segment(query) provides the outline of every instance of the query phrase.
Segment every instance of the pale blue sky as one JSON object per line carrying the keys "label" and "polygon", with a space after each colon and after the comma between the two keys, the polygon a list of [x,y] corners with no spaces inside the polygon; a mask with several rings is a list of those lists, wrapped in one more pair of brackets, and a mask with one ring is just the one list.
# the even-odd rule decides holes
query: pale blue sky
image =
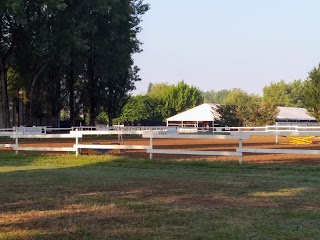
{"label": "pale blue sky", "polygon": [[149,83],[166,82],[173,85],[182,80],[189,84],[195,86],[204,91],[225,89],[240,88],[250,93],[262,94],[263,87],[273,82],[284,80],[288,82],[298,79],[304,80],[312,69],[320,63],[320,0],[164,0],[144,0],[151,5],[151,9],[143,16],[142,31],[139,35],[139,39],[143,42],[143,52],[134,56],[135,62],[141,69],[140,74],[142,81],[136,84],[137,88],[135,94],[146,92]]}

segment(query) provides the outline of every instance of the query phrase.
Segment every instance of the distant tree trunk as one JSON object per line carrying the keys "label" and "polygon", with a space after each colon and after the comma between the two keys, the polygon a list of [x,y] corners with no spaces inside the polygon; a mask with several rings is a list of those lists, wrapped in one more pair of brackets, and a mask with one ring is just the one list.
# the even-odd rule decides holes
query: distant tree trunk
{"label": "distant tree trunk", "polygon": [[25,112],[25,125],[28,126],[32,126],[33,123],[32,118],[32,102],[36,83],[40,75],[44,70],[48,64],[49,63],[46,63],[42,65],[42,66],[32,80],[31,85],[26,95]]}
{"label": "distant tree trunk", "polygon": [[48,84],[47,88],[48,94],[48,100],[50,103],[50,114],[51,116],[50,121],[50,125],[52,126],[59,127],[59,123],[61,106],[61,83],[59,73],[59,67],[55,68],[50,68],[50,71],[48,75]]}
{"label": "distant tree trunk", "polygon": [[15,122],[15,126],[20,126],[20,101],[19,97],[16,97],[14,101],[15,101],[15,110],[14,108],[15,112],[15,117],[16,115]]}
{"label": "distant tree trunk", "polygon": [[7,86],[7,70],[3,58],[0,58],[0,62],[1,80],[1,102],[3,118],[3,123],[5,128],[11,127],[10,126],[10,121],[9,104]]}
{"label": "distant tree trunk", "polygon": [[28,92],[26,97],[25,104],[25,126],[32,126],[32,115],[31,104],[30,95]]}
{"label": "distant tree trunk", "polygon": [[69,66],[69,70],[67,76],[67,80],[69,96],[69,101],[70,119],[71,125],[74,126],[75,124],[75,110],[74,93],[75,79],[75,75],[73,59],[71,59],[71,62]]}
{"label": "distant tree trunk", "polygon": [[89,121],[90,126],[94,126],[95,125],[96,115],[96,77],[94,71],[95,63],[93,59],[91,58],[89,58],[88,69],[89,88],[89,107],[90,119],[90,123]]}
{"label": "distant tree trunk", "polygon": [[113,126],[113,116],[109,115],[108,116],[109,126]]}

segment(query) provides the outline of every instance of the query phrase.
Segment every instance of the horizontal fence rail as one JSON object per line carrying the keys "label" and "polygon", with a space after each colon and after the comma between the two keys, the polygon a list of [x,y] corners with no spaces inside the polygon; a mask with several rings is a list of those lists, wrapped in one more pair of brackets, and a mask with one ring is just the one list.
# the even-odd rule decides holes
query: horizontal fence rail
{"label": "horizontal fence rail", "polygon": [[14,149],[12,150],[19,151],[36,151],[47,152],[75,152],[75,148],[73,147],[55,147],[14,147]]}
{"label": "horizontal fence rail", "polygon": [[274,154],[299,154],[306,155],[310,154],[311,155],[315,155],[320,154],[320,150],[315,150],[297,149],[274,149],[256,148],[241,148],[237,149],[238,152],[247,153],[255,153]]}
{"label": "horizontal fence rail", "polygon": [[196,151],[180,150],[162,149],[151,149],[146,151],[149,153],[162,154],[182,155],[191,155],[208,156],[241,156],[241,152],[223,151]]}
{"label": "horizontal fence rail", "polygon": [[88,149],[114,149],[131,150],[144,150],[151,149],[151,147],[150,146],[142,145],[106,145],[102,144],[97,145],[91,144],[93,145],[85,144],[77,144],[73,146],[75,147],[73,148],[83,149],[81,148]]}

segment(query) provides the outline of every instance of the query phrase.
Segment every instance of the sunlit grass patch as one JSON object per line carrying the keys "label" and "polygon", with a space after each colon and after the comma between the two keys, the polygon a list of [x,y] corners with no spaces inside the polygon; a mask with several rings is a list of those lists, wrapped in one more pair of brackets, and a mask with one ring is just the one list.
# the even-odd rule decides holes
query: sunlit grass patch
{"label": "sunlit grass patch", "polygon": [[258,192],[251,194],[252,196],[259,197],[286,197],[302,195],[303,194],[309,190],[311,189],[301,188],[286,188],[284,189],[280,189],[276,191],[266,192]]}
{"label": "sunlit grass patch", "polygon": [[13,153],[0,153],[0,172],[6,172],[23,170],[42,169],[47,169],[68,168],[72,167],[90,165],[99,163],[103,163],[113,161],[119,159],[119,157],[109,155],[103,156],[96,156],[92,155],[90,156],[80,156],[76,157],[74,154],[66,155],[51,155],[43,154],[45,155],[31,154],[21,154],[17,155]]}

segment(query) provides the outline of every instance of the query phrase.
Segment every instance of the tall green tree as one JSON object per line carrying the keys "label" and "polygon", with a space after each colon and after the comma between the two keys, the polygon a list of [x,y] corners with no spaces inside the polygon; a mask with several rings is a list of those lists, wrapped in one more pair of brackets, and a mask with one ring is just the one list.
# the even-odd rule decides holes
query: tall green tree
{"label": "tall green tree", "polygon": [[290,83],[286,83],[286,82],[282,80],[278,82],[273,82],[269,85],[264,87],[263,90],[263,100],[268,103],[275,106],[294,107],[304,107],[304,83],[300,80],[296,80]]}
{"label": "tall green tree", "polygon": [[251,95],[244,91],[240,89],[233,89],[224,100],[223,104],[228,105],[234,105],[238,106],[247,105],[252,102],[259,102],[261,99],[262,98],[257,95],[251,94]]}
{"label": "tall green tree", "polygon": [[8,72],[11,67],[11,63],[13,55],[13,51],[16,45],[17,33],[20,25],[24,23],[25,19],[24,18],[22,1],[2,0],[0,6],[0,63],[1,83],[0,81],[1,89],[1,103],[2,121],[5,127],[9,127],[10,125],[9,107],[8,86],[8,80],[7,76]]}
{"label": "tall green tree", "polygon": [[315,117],[319,122],[320,120],[320,64],[312,70],[309,74],[308,78],[305,82],[305,88],[304,92],[305,98],[305,103],[307,108],[311,115]]}
{"label": "tall green tree", "polygon": [[215,103],[222,104],[228,96],[233,90],[230,90],[225,89],[217,91],[211,90],[212,91],[203,92],[202,94],[204,98],[204,102],[209,103]]}
{"label": "tall green tree", "polygon": [[23,13],[25,17],[25,21],[19,25],[16,40],[14,64],[17,71],[20,75],[22,80],[22,87],[24,91],[25,109],[25,125],[32,125],[33,105],[37,83],[38,81],[43,75],[53,56],[52,50],[54,46],[53,22],[54,22],[58,11],[64,8],[64,4],[58,0],[53,1],[37,0],[32,1],[25,1],[23,4]]}
{"label": "tall green tree", "polygon": [[265,102],[258,102],[252,101],[245,105],[241,105],[237,107],[236,112],[237,117],[240,119],[244,126],[263,126],[273,124],[275,123],[276,117],[278,113],[278,108],[269,104]]}
{"label": "tall green tree", "polygon": [[14,0],[4,0],[0,5],[0,36],[1,104],[2,121],[8,126],[10,122],[7,71],[11,68],[19,76],[11,79],[14,92],[22,93],[25,106],[25,125],[31,125],[35,116],[42,117],[47,114],[52,114],[55,123],[59,117],[59,113],[62,108],[66,110],[72,123],[81,113],[85,115],[89,113],[92,126],[95,122],[95,118],[99,110],[107,110],[110,122],[119,114],[122,108],[130,97],[130,93],[135,87],[135,82],[140,81],[138,74],[139,68],[134,64],[132,55],[141,51],[141,44],[137,37],[140,30],[141,17],[149,8],[149,4],[144,4],[142,0],[108,0],[102,1],[80,0],[36,0],[32,1]]}
{"label": "tall green tree", "polygon": [[289,89],[289,93],[292,106],[295,107],[305,107],[305,96],[304,94],[305,82],[300,80],[294,80],[294,81],[287,84]]}
{"label": "tall green tree", "polygon": [[168,94],[168,91],[174,86],[169,84],[165,82],[160,82],[162,83],[157,83],[150,85],[149,84],[150,88],[148,91],[148,95],[152,96],[153,97],[160,97],[160,98]]}
{"label": "tall green tree", "polygon": [[225,126],[234,127],[243,126],[243,123],[240,117],[239,115],[238,117],[237,106],[235,105],[220,105],[217,110],[221,118],[214,122],[220,126]]}
{"label": "tall green tree", "polygon": [[277,107],[265,102],[264,103],[259,95],[249,94],[242,90],[238,89],[234,89],[228,96],[225,100],[219,111],[222,116],[221,123],[225,125],[231,126],[235,126],[236,124],[247,126],[262,126],[274,123],[278,111]]}
{"label": "tall green tree", "polygon": [[153,98],[148,95],[139,96],[141,95],[130,98],[130,99],[123,109],[121,116],[117,120],[127,125],[159,125],[163,123],[163,119],[161,113],[161,106],[157,100],[157,99]]}
{"label": "tall green tree", "polygon": [[154,84],[151,90],[150,96],[158,98],[162,106],[162,114],[164,119],[169,117],[178,113],[194,107],[198,105],[203,103],[203,97],[201,91],[197,88],[193,86],[190,86],[183,81],[181,81],[176,85],[170,85],[163,83],[158,85]]}
{"label": "tall green tree", "polygon": [[140,24],[142,15],[149,9],[149,5],[139,0],[126,0],[122,1],[95,1],[90,3],[89,6],[91,13],[88,19],[90,27],[87,34],[89,47],[88,54],[87,74],[88,78],[88,95],[90,114],[90,123],[93,124],[101,103],[100,99],[104,99],[102,106],[106,111],[109,117],[109,122],[119,114],[122,108],[130,96],[129,92],[135,89],[135,82],[140,80],[138,73],[139,68],[134,66],[132,55],[141,51],[141,44],[137,37],[138,34],[141,30]]}
{"label": "tall green tree", "polygon": [[[58,62],[62,63],[61,66],[64,72],[62,78],[65,85],[67,99],[68,109],[70,113],[70,121],[73,126],[75,123],[75,119],[80,110],[80,100],[83,95],[82,91],[87,88],[82,87],[83,83],[83,76],[85,72],[85,66],[86,62],[85,53],[89,49],[88,40],[85,34],[89,26],[87,21],[88,11],[85,0],[64,0],[65,7],[65,11],[60,11],[55,22],[57,32],[55,32],[56,40],[55,54]],[[63,38],[63,41],[59,40]]]}
{"label": "tall green tree", "polygon": [[288,88],[286,83],[282,79],[282,81],[274,83],[273,81],[269,86],[265,86],[263,89],[263,100],[273,105],[280,106],[289,106],[290,104],[290,98]]}

